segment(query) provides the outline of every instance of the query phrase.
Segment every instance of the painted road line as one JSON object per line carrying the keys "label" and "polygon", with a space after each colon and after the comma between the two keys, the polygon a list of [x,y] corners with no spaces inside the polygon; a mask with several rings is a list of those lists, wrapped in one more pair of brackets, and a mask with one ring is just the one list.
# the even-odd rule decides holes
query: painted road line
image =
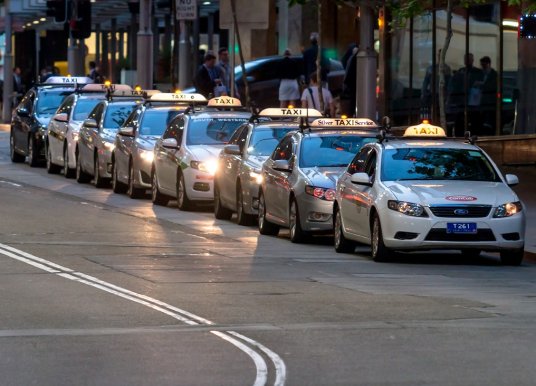
{"label": "painted road line", "polygon": [[[59,265],[4,244],[0,244],[0,253],[6,256],[33,266],[44,271],[55,274],[69,280],[75,281],[107,292],[145,306],[174,318],[188,325],[214,325],[212,321],[145,295],[139,294],[80,272],[76,272],[69,268]],[[248,355],[254,361],[257,371],[254,386],[266,385],[267,379],[267,366],[262,356],[242,342],[247,343],[261,350],[272,360],[276,373],[274,386],[281,386],[285,384],[286,376],[286,366],[278,355],[261,344],[245,336],[233,331],[222,332],[218,331],[211,331],[212,334],[230,343]]]}

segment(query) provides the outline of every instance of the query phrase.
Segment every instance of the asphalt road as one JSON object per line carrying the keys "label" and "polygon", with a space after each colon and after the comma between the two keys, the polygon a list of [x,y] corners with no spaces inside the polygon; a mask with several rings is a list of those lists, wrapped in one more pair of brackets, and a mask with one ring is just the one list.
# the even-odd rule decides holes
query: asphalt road
{"label": "asphalt road", "polygon": [[255,227],[241,227],[232,222],[214,220],[211,212],[181,212],[173,207],[153,207],[149,200],[134,200],[57,176],[8,161],[8,133],[0,133],[0,385],[9,385],[315,385],[531,385],[535,384],[536,324],[536,266],[527,261],[520,267],[500,267],[497,255],[485,254],[476,260],[463,260],[459,254],[446,252],[404,255],[384,265],[371,261],[367,247],[346,255],[335,254],[329,238],[317,238],[312,245],[292,245],[284,231],[278,238],[259,236]]}

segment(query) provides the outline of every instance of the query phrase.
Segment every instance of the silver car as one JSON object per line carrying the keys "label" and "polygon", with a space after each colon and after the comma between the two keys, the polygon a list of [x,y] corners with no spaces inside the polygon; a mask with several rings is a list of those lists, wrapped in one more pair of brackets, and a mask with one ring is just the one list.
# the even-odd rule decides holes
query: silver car
{"label": "silver car", "polygon": [[281,226],[289,228],[291,242],[304,242],[310,234],[317,232],[331,232],[333,228],[332,216],[336,182],[354,156],[364,144],[376,141],[377,127],[371,120],[366,126],[354,120],[355,125],[350,125],[351,121],[339,119],[320,119],[312,123],[312,128],[289,133],[283,138],[267,161],[262,166],[262,181],[259,194],[258,225],[261,234],[270,235],[277,235]]}
{"label": "silver car", "polygon": [[272,153],[279,142],[289,131],[298,130],[298,123],[291,121],[263,121],[259,122],[250,122],[240,127],[231,138],[219,156],[218,167],[215,177],[214,188],[214,214],[217,219],[229,219],[233,212],[237,212],[237,222],[241,225],[251,225],[256,219],[257,213],[259,185],[262,180],[261,169],[263,164]]}
{"label": "silver car", "polygon": [[76,151],[76,178],[79,183],[89,182],[92,177],[96,187],[104,187],[109,184],[111,177],[112,153],[115,146],[115,138],[119,128],[132,112],[135,108],[139,106],[142,100],[140,96],[119,97],[113,97],[99,103],[89,115],[82,125],[79,134]]}

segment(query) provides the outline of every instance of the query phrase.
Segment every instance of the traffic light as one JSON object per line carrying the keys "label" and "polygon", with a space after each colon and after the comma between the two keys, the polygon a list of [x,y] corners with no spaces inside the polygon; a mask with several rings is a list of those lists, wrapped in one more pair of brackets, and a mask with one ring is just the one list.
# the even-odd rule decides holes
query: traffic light
{"label": "traffic light", "polygon": [[78,39],[85,39],[90,37],[91,33],[91,4],[90,0],[73,0],[73,10],[71,18],[69,22],[72,37]]}
{"label": "traffic light", "polygon": [[68,0],[47,0],[46,3],[47,8],[46,15],[54,17],[55,21],[59,23],[63,23],[66,22]]}

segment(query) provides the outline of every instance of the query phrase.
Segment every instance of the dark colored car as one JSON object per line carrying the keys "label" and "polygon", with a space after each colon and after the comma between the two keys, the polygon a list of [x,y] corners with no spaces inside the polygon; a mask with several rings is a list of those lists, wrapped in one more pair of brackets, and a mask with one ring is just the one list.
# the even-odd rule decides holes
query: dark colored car
{"label": "dark colored car", "polygon": [[83,77],[51,77],[45,83],[36,85],[29,90],[15,109],[11,121],[10,144],[10,155],[12,162],[24,162],[27,156],[31,167],[37,166],[45,160],[44,146],[47,127],[50,120],[64,99],[75,91],[75,86],[86,83],[92,83],[91,79]]}
{"label": "dark colored car", "polygon": [[[246,72],[250,93],[250,97],[256,106],[260,108],[279,106],[279,90],[280,76],[277,72],[281,65],[282,56],[271,56],[264,57],[245,63]],[[343,66],[339,61],[330,59],[330,66],[328,76],[328,87],[334,97],[339,95],[342,91],[343,81],[345,73]],[[235,66],[235,79],[243,104],[245,101],[245,88],[241,66]],[[299,68],[303,68],[303,58],[300,56],[293,56],[292,59],[296,61]],[[193,88],[182,91],[188,93],[194,92]]]}

